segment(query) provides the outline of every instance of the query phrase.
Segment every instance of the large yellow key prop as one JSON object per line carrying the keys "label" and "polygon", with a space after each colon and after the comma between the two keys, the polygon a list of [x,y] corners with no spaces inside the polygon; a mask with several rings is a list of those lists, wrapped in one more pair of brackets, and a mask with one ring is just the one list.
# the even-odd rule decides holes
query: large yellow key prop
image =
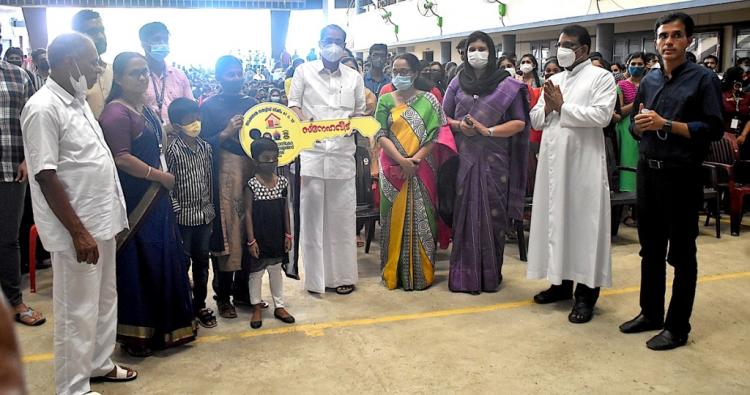
{"label": "large yellow key prop", "polygon": [[279,165],[285,165],[290,163],[304,150],[313,148],[316,142],[321,140],[349,135],[355,131],[366,137],[373,137],[380,128],[380,124],[374,117],[356,117],[344,119],[302,122],[293,111],[287,107],[277,103],[263,103],[253,107],[245,113],[239,139],[244,150],[248,156],[252,157],[250,148],[253,140],[264,137],[274,139],[279,147]]}

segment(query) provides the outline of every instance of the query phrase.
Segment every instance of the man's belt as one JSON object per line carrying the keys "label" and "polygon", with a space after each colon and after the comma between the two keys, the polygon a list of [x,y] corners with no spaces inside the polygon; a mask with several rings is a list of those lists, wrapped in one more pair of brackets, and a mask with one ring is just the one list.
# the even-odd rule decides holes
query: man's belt
{"label": "man's belt", "polygon": [[699,167],[697,165],[685,163],[674,162],[654,159],[650,159],[643,156],[641,156],[640,159],[645,165],[647,167],[651,169],[661,170],[668,169],[687,169]]}

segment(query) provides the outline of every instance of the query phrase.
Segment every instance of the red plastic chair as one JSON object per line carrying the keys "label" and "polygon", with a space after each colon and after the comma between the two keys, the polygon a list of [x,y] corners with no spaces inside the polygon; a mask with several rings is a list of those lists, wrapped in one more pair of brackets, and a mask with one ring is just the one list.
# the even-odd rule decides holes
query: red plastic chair
{"label": "red plastic chair", "polygon": [[36,226],[32,225],[30,229],[29,240],[29,268],[30,290],[31,293],[36,293],[36,249],[38,234]]}
{"label": "red plastic chair", "polygon": [[738,143],[734,134],[730,133],[725,133],[724,138],[720,141],[712,143],[710,152],[707,163],[723,170],[723,177],[729,198],[730,208],[730,228],[732,236],[739,236],[743,211],[744,198],[750,195],[750,161],[740,159]]}

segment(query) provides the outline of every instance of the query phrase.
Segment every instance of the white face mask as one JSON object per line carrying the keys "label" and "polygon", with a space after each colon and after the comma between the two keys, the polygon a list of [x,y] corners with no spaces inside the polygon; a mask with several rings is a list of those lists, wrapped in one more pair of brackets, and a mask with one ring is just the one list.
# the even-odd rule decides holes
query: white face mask
{"label": "white face mask", "polygon": [[571,49],[562,47],[557,50],[557,57],[558,63],[561,67],[566,68],[571,67],[575,63],[576,57],[575,51]]}
{"label": "white face mask", "polygon": [[516,71],[515,68],[511,67],[506,68],[505,69],[511,76],[515,76],[516,75]]}
{"label": "white face mask", "polygon": [[321,48],[321,54],[324,59],[330,62],[337,62],[343,57],[344,51],[342,47],[336,44],[332,44],[325,45],[325,46]]}
{"label": "white face mask", "polygon": [[534,68],[535,67],[531,64],[525,63],[527,64],[522,64],[520,67],[520,71],[524,73],[525,74],[531,73]]}
{"label": "white face mask", "polygon": [[483,69],[487,66],[488,62],[489,52],[487,51],[474,51],[468,53],[467,56],[469,64],[475,69]]}
{"label": "white face mask", "polygon": [[74,96],[80,101],[85,101],[88,90],[88,85],[86,77],[81,72],[77,62],[75,62],[76,68],[79,74],[79,76],[77,80],[73,78],[72,73],[71,73],[70,77],[70,82],[74,91]]}

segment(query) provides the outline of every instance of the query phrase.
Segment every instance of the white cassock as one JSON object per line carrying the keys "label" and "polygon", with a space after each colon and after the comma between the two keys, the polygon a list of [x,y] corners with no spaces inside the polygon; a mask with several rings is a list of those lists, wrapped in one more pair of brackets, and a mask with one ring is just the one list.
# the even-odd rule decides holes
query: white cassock
{"label": "white cassock", "polygon": [[530,113],[533,128],[543,131],[533,199],[527,274],[530,279],[546,279],[557,286],[564,280],[572,280],[592,287],[611,286],[611,211],[603,128],[610,124],[617,96],[614,78],[610,72],[594,66],[587,60],[570,71],[564,71],[549,78],[553,83],[560,86],[564,102],[560,113],[553,112],[545,117],[545,104],[543,95]]}
{"label": "white cassock", "polygon": [[[353,137],[340,137],[318,142],[314,148],[301,154],[300,229],[301,258],[304,263],[305,290],[322,293],[328,288],[357,284],[358,276],[356,238],[355,144]],[[322,60],[302,64],[297,68],[290,88],[289,107],[300,107],[306,120],[311,118],[319,120],[340,119],[365,113],[364,83],[361,74],[343,65],[335,73],[325,69]]]}

